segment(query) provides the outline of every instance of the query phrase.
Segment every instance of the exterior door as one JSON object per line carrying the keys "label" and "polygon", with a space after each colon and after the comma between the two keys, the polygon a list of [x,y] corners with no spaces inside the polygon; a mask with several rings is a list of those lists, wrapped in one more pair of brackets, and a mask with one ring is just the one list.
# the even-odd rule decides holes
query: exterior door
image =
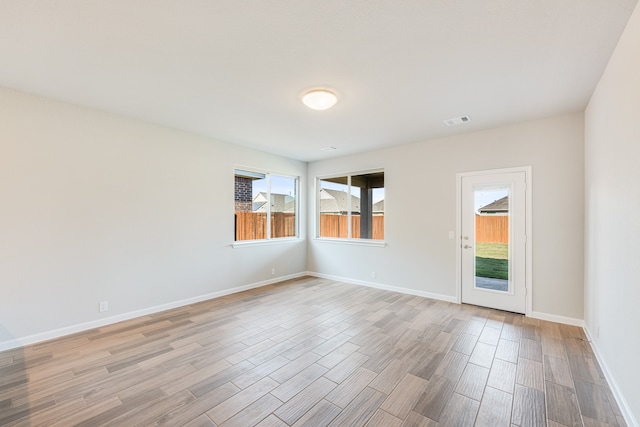
{"label": "exterior door", "polygon": [[527,275],[526,254],[526,211],[526,171],[517,171],[508,172],[493,172],[466,174],[460,177],[460,252],[461,302],[476,305],[519,313],[526,313],[526,279]]}

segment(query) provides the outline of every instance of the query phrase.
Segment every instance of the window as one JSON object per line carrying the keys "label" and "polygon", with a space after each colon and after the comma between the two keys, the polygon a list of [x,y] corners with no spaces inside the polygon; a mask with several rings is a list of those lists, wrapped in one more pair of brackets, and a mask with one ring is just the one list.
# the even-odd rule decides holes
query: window
{"label": "window", "polygon": [[384,171],[324,178],[319,178],[317,187],[319,192],[317,200],[318,220],[318,237],[349,239],[359,239],[384,240]]}
{"label": "window", "polygon": [[267,240],[290,237],[297,237],[297,198],[298,178],[241,170],[235,170],[235,241]]}

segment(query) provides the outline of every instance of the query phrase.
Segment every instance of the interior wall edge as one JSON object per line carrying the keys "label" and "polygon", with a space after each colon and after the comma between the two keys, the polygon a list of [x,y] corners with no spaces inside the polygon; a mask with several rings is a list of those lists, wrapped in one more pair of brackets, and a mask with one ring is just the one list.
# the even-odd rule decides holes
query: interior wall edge
{"label": "interior wall edge", "polygon": [[588,339],[597,361],[603,373],[615,399],[621,411],[625,421],[629,427],[640,427],[640,422],[635,418],[631,409],[610,370],[601,352],[600,352],[596,341],[592,339],[593,334],[591,334],[588,323],[583,328]]}

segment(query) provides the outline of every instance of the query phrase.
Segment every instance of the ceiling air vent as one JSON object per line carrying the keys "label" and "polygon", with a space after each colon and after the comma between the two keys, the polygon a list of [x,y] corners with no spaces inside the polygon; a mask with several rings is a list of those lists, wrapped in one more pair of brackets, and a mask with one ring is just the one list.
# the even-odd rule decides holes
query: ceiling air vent
{"label": "ceiling air vent", "polygon": [[444,123],[448,126],[452,126],[457,125],[464,123],[467,123],[471,121],[470,117],[465,115],[466,116],[462,116],[445,120],[444,119]]}
{"label": "ceiling air vent", "polygon": [[320,149],[323,151],[329,152],[337,150],[337,147],[335,146],[327,146]]}

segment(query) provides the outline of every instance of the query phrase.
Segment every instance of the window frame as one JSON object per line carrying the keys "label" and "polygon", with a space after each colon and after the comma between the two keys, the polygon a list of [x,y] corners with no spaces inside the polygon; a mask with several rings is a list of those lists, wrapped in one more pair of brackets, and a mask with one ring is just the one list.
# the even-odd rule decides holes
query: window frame
{"label": "window frame", "polygon": [[[353,176],[380,173],[385,174],[384,168],[377,168],[368,170],[324,175],[315,177],[315,227],[314,240],[320,242],[336,243],[354,245],[384,247],[386,243],[384,238],[380,240],[356,238],[352,238],[352,214],[351,197],[347,197],[346,206],[347,204],[347,226],[348,230],[347,237],[329,237],[321,236],[320,222],[321,210],[321,200],[320,193],[322,188],[320,182],[327,179],[347,177],[347,193],[351,195],[351,184]],[[383,223],[383,228],[386,223],[386,214]],[[386,212],[386,193],[385,195],[385,214]]]}
{"label": "window frame", "polygon": [[[266,206],[266,230],[264,239],[242,240],[235,240],[237,236],[233,235],[233,239],[232,247],[237,248],[242,247],[285,243],[301,241],[300,234],[300,176],[285,173],[271,172],[253,167],[237,166],[233,168],[234,186],[234,218],[236,213],[235,192],[235,182],[236,176],[240,175],[244,172],[248,175],[265,175],[267,189],[266,194],[267,199]],[[271,237],[271,188],[272,176],[289,179],[293,179],[295,184],[295,200],[294,204],[295,214],[295,235],[283,237]],[[253,202],[253,194],[252,196],[252,204]],[[234,227],[234,235],[235,233],[235,225]]]}

